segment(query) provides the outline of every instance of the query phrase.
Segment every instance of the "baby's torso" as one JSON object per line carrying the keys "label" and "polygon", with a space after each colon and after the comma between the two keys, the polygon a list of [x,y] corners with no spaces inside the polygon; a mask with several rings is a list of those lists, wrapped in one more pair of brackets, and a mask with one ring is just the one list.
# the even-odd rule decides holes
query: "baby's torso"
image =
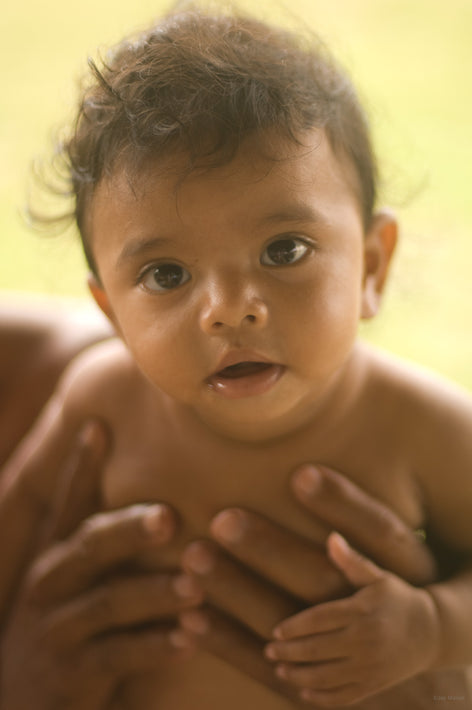
{"label": "baby's torso", "polygon": [[412,464],[407,454],[388,433],[388,428],[377,421],[366,425],[368,433],[363,442],[354,432],[337,431],[335,436],[311,442],[309,434],[301,436],[294,445],[276,441],[263,446],[244,446],[228,440],[202,438],[199,432],[189,432],[159,417],[136,417],[133,412],[129,417],[121,416],[113,423],[114,447],[105,472],[103,489],[106,505],[112,508],[137,502],[156,501],[168,503],[178,511],[181,523],[174,547],[170,547],[170,561],[177,561],[184,545],[191,539],[208,536],[209,521],[222,509],[228,507],[243,507],[257,512],[318,544],[324,544],[329,529],[305,511],[290,491],[290,475],[297,466],[307,462],[323,464],[343,473],[363,489],[391,508],[414,529],[424,525],[423,501]]}
{"label": "baby's torso", "polygon": [[[342,432],[338,446],[327,445],[324,451],[301,450],[299,457],[263,454],[255,450],[251,456],[231,449],[223,461],[217,451],[209,451],[206,456],[199,446],[199,456],[170,436],[149,438],[145,428],[134,432],[141,455],[147,452],[140,462],[122,461],[121,447],[128,448],[126,441],[131,429],[127,427],[118,438],[115,454],[107,470],[105,490],[108,504],[113,506],[145,500],[165,501],[178,509],[181,523],[177,540],[155,559],[142,560],[146,565],[177,566],[184,545],[192,539],[208,536],[208,525],[213,515],[224,507],[237,505],[252,509],[322,545],[328,532],[326,526],[316,521],[295,502],[288,485],[290,470],[303,461],[320,461],[348,474],[350,478],[392,507],[413,527],[422,527],[425,522],[421,498],[412,470],[395,447],[381,455],[363,457],[342,443]],[[259,710],[302,710],[307,705],[286,699],[209,653],[201,651],[184,663],[170,663],[155,672],[132,679],[122,688],[123,707],[139,710],[240,710],[247,707]],[[459,670],[418,677],[357,705],[361,710],[397,710],[402,707],[412,710],[428,710],[434,703],[434,697],[454,696],[463,698],[462,707],[472,707],[472,696],[464,674]],[[128,486],[131,468],[134,479],[131,490]]]}
{"label": "baby's torso", "polygon": [[[417,477],[418,458],[412,443],[411,421],[403,420],[398,408],[398,398],[386,388],[379,399],[377,388],[361,396],[354,411],[337,427],[321,431],[308,428],[290,441],[274,441],[265,445],[245,445],[204,435],[167,411],[164,405],[149,395],[149,388],[138,374],[116,379],[110,392],[105,392],[95,413],[107,419],[113,432],[114,444],[104,475],[103,486],[105,505],[112,508],[137,502],[154,501],[167,502],[179,512],[180,526],[175,540],[154,558],[150,555],[141,561],[150,567],[178,567],[181,554],[189,540],[208,536],[209,521],[220,509],[236,506],[251,509],[322,546],[329,530],[303,510],[290,492],[289,477],[295,467],[305,462],[322,463],[343,473],[362,488],[389,506],[414,529],[426,525],[422,494]],[[298,703],[285,699],[221,660],[202,651],[188,661],[159,668],[151,674],[130,679],[122,688],[122,707],[144,710],[239,710],[244,706],[261,710],[294,710]],[[364,710],[395,710],[399,707],[420,709],[430,707],[434,696],[454,686],[458,695],[467,693],[464,678],[459,672],[415,679],[358,706]]]}
{"label": "baby's torso", "polygon": [[[119,417],[113,422],[115,446],[105,474],[104,487],[106,503],[110,508],[143,501],[167,502],[179,512],[180,526],[175,541],[159,553],[158,558],[143,560],[143,564],[177,567],[184,547],[191,540],[208,536],[209,522],[216,513],[227,506],[239,506],[253,510],[323,546],[328,531],[327,527],[306,513],[290,492],[289,477],[295,466],[305,462],[320,462],[342,472],[391,507],[413,527],[421,527],[424,523],[421,499],[406,453],[389,439],[387,428],[378,421],[367,422],[360,428],[369,432],[363,441],[358,440],[357,426],[350,431],[339,431],[322,441],[318,437],[302,436],[295,447],[277,443],[262,447],[243,447],[229,441],[205,441],[148,410],[149,416],[137,417],[134,409],[129,415]],[[127,707],[150,710],[240,710],[243,706],[265,710],[292,710],[297,704],[278,695],[222,661],[204,652],[200,652],[188,662],[170,665],[153,674],[131,680],[126,687]],[[365,705],[366,709],[384,710],[385,705]],[[143,402],[141,412],[145,412],[148,406]]]}

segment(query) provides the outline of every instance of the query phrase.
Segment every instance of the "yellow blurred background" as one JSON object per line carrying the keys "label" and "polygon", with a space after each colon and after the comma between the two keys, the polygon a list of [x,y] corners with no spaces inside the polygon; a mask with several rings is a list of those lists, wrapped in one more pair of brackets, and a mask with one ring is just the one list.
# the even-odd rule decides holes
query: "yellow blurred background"
{"label": "yellow blurred background", "polygon": [[[430,367],[472,389],[472,0],[293,0],[281,2],[258,0],[256,14],[267,19],[297,26],[303,22],[320,34],[352,75],[370,114],[384,180],[382,203],[394,206],[402,226],[401,241],[382,312],[372,323],[362,327],[363,336],[378,345]],[[146,24],[169,6],[160,0],[82,0],[77,4],[56,0],[16,1],[2,7],[0,57],[2,88],[0,114],[0,292],[13,290],[86,297],[84,264],[73,232],[49,239],[30,232],[21,217],[32,158],[50,152],[54,129],[70,116],[77,80],[85,70],[87,57]],[[242,2],[238,5],[250,10],[255,2]]]}

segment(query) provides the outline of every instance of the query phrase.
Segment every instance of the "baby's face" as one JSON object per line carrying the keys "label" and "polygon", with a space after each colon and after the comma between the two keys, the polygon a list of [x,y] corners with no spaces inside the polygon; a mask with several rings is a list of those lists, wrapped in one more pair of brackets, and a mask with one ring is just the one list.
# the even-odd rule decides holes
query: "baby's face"
{"label": "baby's face", "polygon": [[283,160],[271,161],[261,155],[256,139],[247,141],[232,163],[182,178],[179,159],[173,158],[133,185],[121,174],[99,185],[90,212],[89,232],[102,283],[99,299],[148,380],[209,426],[222,434],[244,439],[257,439],[280,435],[308,422],[341,374],[352,350],[360,315],[364,268],[364,238],[360,206],[345,167],[334,157],[324,133],[316,130],[304,137],[304,147],[279,141],[278,148]]}

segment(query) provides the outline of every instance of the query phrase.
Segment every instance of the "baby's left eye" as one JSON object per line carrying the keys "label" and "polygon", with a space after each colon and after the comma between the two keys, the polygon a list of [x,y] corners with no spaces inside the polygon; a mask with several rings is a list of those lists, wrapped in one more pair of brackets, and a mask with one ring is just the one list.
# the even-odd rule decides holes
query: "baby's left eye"
{"label": "baby's left eye", "polygon": [[310,247],[305,241],[300,238],[294,237],[285,237],[273,241],[263,252],[261,258],[261,263],[265,265],[277,266],[290,265],[300,261],[309,251]]}

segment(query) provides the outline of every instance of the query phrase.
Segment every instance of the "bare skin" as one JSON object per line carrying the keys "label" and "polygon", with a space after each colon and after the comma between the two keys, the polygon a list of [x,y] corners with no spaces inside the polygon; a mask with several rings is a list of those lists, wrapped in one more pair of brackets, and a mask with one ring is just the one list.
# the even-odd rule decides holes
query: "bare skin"
{"label": "bare skin", "polygon": [[66,302],[51,298],[35,296],[23,296],[3,294],[0,304],[0,390],[1,396],[0,419],[0,466],[2,465],[31,426],[54,389],[59,377],[72,358],[88,346],[111,336],[112,331],[106,320],[89,307],[73,302]]}
{"label": "bare skin", "polygon": [[[59,538],[59,542],[44,543],[44,550],[25,572],[20,595],[16,584],[16,604],[6,620],[3,637],[2,700],[10,709],[72,707],[80,710],[91,707],[92,698],[97,710],[113,707],[124,677],[186,659],[192,651],[192,637],[177,636],[183,647],[181,651],[170,643],[170,629],[156,627],[155,618],[163,611],[178,611],[199,600],[195,588],[182,583],[183,574],[175,572],[179,585],[169,585],[169,575],[132,576],[130,571],[117,575],[124,562],[152,547],[158,552],[172,537],[178,524],[168,507],[139,505],[90,517],[83,526],[79,522],[97,506],[97,476],[106,458],[104,431],[96,424],[88,426],[73,456],[74,472],[67,496],[48,528],[50,538]],[[245,535],[236,546],[236,555],[269,580],[248,596],[248,570],[215,549],[215,566],[198,583],[217,601],[231,599],[235,619],[212,617],[212,628],[205,634],[204,645],[226,661],[282,695],[289,693],[286,685],[277,681],[263,657],[261,640],[246,630],[257,612],[264,608],[269,625],[281,616],[281,598],[287,604],[287,594],[270,582],[271,578],[282,579],[284,574],[292,585],[307,586],[307,574],[315,587],[320,570],[307,564],[305,547],[287,531],[253,514],[248,520]],[[314,497],[298,490],[298,497],[316,517],[321,510],[335,511],[343,517],[345,534],[357,527],[359,515],[364,519],[367,549],[380,535],[391,539],[391,548],[385,551],[385,561],[415,580],[428,582],[434,569],[426,548],[396,516],[361,492],[340,475],[324,471],[325,484]],[[11,520],[23,514],[23,525],[33,539],[42,528],[46,508],[30,504],[49,494],[53,478],[46,476],[44,467],[29,472],[36,491],[32,502],[28,497],[33,487],[20,486],[17,497],[3,498],[0,508],[0,528],[11,534]],[[150,612],[153,623],[138,632],[123,634],[122,624],[142,608],[150,580],[154,580]],[[97,607],[100,611],[99,623],[107,628],[106,639],[92,633],[97,623]],[[275,553],[268,562],[267,546],[272,547]],[[266,542],[266,550],[259,549],[262,533]],[[235,546],[222,538],[222,543],[234,552]],[[2,592],[5,599],[6,577],[2,575]],[[237,623],[237,619],[245,624],[245,633]],[[24,518],[25,506],[30,517]]]}
{"label": "bare skin", "polygon": [[[341,574],[325,560],[323,550],[328,530],[334,526],[328,521],[319,520],[315,526],[313,520],[300,515],[297,509],[286,504],[286,469],[291,467],[287,460],[281,460],[269,460],[266,465],[270,468],[271,491],[269,495],[263,487],[256,488],[256,481],[252,482],[250,502],[239,497],[239,504],[287,527],[294,539],[298,539],[297,557],[287,558],[296,560],[296,565],[303,570],[311,567],[318,582],[322,579],[323,584],[321,589],[305,574],[295,579],[288,577],[286,561],[271,573],[267,571],[267,578],[280,590],[277,601],[269,611],[262,602],[265,583],[261,586],[250,577],[248,583],[242,586],[240,593],[246,603],[238,609],[240,602],[234,600],[234,595],[225,594],[225,583],[209,587],[211,601],[218,608],[233,617],[240,618],[254,631],[255,637],[238,636],[238,644],[246,643],[250,653],[247,659],[255,655],[258,650],[262,653],[265,643],[273,638],[273,629],[285,618],[302,608],[349,591]],[[194,553],[196,543],[191,542],[195,537],[208,537],[211,533],[210,522],[217,511],[232,504],[236,497],[235,491],[227,490],[226,486],[216,489],[211,496],[207,494],[203,514],[193,507],[192,498],[180,500],[178,492],[184,484],[188,490],[193,482],[181,480],[185,471],[190,468],[190,460],[177,458],[173,455],[165,471],[160,471],[157,478],[146,476],[140,468],[136,473],[146,487],[136,492],[136,500],[156,498],[177,506],[179,502],[182,525],[176,538],[163,552],[158,560],[149,555],[142,559],[143,565],[153,568],[157,564],[176,565],[185,546],[190,543]],[[211,693],[219,692],[222,699],[226,698],[228,683],[231,683],[233,697],[236,692],[240,694],[234,705],[242,702],[246,693],[257,695],[258,702],[265,702],[269,708],[276,707],[280,699],[275,700],[272,693],[266,697],[247,680],[223,670],[206,655],[198,655],[191,663],[185,666],[185,676],[189,691],[189,703],[193,685],[197,681],[193,673],[197,673],[204,687],[211,688]],[[147,702],[157,693],[159,698],[175,698],[175,688],[181,693],[184,688],[180,671],[176,669],[174,676],[167,672],[165,678],[153,674],[128,687],[126,697],[138,707]],[[207,634],[205,627],[201,636],[199,624],[195,628],[195,616],[183,616],[184,627],[202,637],[203,645],[217,655],[225,657],[224,644],[218,641],[218,634]],[[249,458],[243,457],[237,458],[234,449],[224,468],[231,481],[235,481],[239,471],[247,471]],[[262,558],[268,565],[267,545],[263,553],[253,555],[257,547],[253,545],[240,558],[251,566],[251,553],[255,558],[255,568]],[[204,477],[210,461],[203,459],[203,450],[192,466],[193,475]],[[210,616],[210,626],[215,632],[215,627],[224,630],[225,636],[231,631],[219,614]],[[156,441],[156,455],[165,456],[165,447],[170,440],[169,431],[165,431],[161,440]],[[330,465],[339,469],[348,467],[353,452],[347,451],[345,459],[333,458]],[[136,444],[144,451],[150,432],[142,430],[142,439],[138,439],[138,433],[136,429],[131,433]],[[423,695],[434,681],[417,679],[413,683],[413,687],[419,687]],[[411,598],[413,589],[409,587],[400,593],[401,608]],[[453,690],[459,695],[465,693],[464,679],[459,675],[459,680],[454,680],[454,688],[460,687],[460,691]],[[115,475],[119,475],[120,453],[118,448],[115,459],[111,464]],[[383,693],[377,706],[374,701],[367,701],[365,707],[387,707]],[[400,684],[391,697],[397,697],[397,693],[411,693],[411,685],[407,684],[406,689]],[[183,558],[183,562],[187,569],[193,572],[191,556],[187,551]],[[113,505],[122,505],[134,502],[134,497],[117,498]],[[246,659],[245,669],[249,673],[260,673],[256,666],[250,666]],[[226,564],[218,579],[224,579],[229,574]],[[383,491],[379,497],[384,497],[389,505],[393,505],[393,499],[388,500],[387,491]],[[357,545],[367,550],[360,542],[365,531],[357,534]],[[236,650],[234,656],[226,651],[226,658],[234,663],[234,657],[240,653]],[[368,464],[366,460],[359,463],[359,472],[364,471]],[[424,524],[425,520],[419,518],[411,523],[416,526]],[[179,702],[185,707],[185,695],[179,695]],[[317,452],[316,458],[327,460],[327,456]],[[256,599],[260,600],[260,608],[264,609],[264,614],[259,613]],[[213,534],[217,535],[218,525],[213,524]],[[274,558],[281,552],[274,546]],[[117,441],[126,434],[118,431]],[[270,686],[268,673],[265,665],[266,681]],[[221,686],[216,686],[215,677],[221,680]],[[247,515],[237,508],[237,516]],[[427,669],[422,667],[417,672],[417,676]],[[435,677],[437,682],[441,682],[441,673]],[[419,640],[424,638],[422,630],[418,635]],[[260,458],[258,470],[262,469],[262,458]],[[380,453],[379,459],[374,465],[381,466]],[[336,705],[342,705],[346,702],[337,700]],[[418,614],[414,615],[419,622],[422,617]],[[193,453],[197,448],[197,441],[194,442]],[[136,379],[133,384],[133,388],[139,383]],[[292,707],[284,702],[281,706]],[[123,391],[124,399],[130,401]],[[155,484],[155,493],[150,492]],[[251,459],[255,453],[251,448]],[[101,402],[104,395],[99,393]],[[96,380],[92,388],[98,386]],[[145,397],[140,404],[145,405]],[[303,458],[308,459],[308,451]],[[278,510],[275,504],[280,501]],[[328,705],[324,701],[320,706]],[[254,600],[249,605],[248,599]],[[268,494],[272,500],[267,501]],[[217,541],[223,542],[220,536]],[[203,576],[198,575],[200,582]],[[403,618],[403,612],[398,615]]]}
{"label": "bare skin", "polygon": [[[372,315],[378,303],[394,241],[391,220],[380,217],[367,237],[363,234],[357,203],[331,154],[316,136],[317,151],[294,157],[261,174],[245,153],[228,171],[185,183],[185,197],[175,210],[175,186],[151,174],[142,194],[117,183],[106,185],[95,198],[90,227],[102,282],[94,285],[94,295],[130,348],[142,372],[137,369],[127,350],[115,344],[95,352],[75,367],[58,395],[63,414],[49,425],[49,436],[36,454],[40,458],[84,418],[96,415],[108,423],[116,441],[104,478],[104,499],[111,508],[143,500],[163,500],[178,507],[182,523],[176,539],[156,558],[151,554],[141,557],[142,566],[176,565],[185,547],[197,537],[208,536],[212,518],[222,508],[237,504],[275,520],[311,544],[313,561],[319,558],[333,525],[315,522],[287,500],[287,470],[313,459],[347,472],[352,481],[396,511],[412,527],[428,527],[450,547],[467,554],[472,545],[467,495],[453,496],[454,491],[466,492],[471,453],[469,436],[472,408],[467,398],[355,344],[355,323],[361,312]],[[122,689],[122,699],[135,707],[214,707],[238,708],[243,704],[272,709],[295,707],[300,689],[318,692],[317,706],[353,703],[423,671],[470,663],[466,571],[450,582],[419,589],[396,578],[384,599],[395,606],[398,619],[411,612],[419,624],[408,646],[387,627],[378,638],[380,648],[393,648],[389,678],[376,671],[346,685],[338,675],[319,688],[288,673],[282,678],[294,700],[284,700],[202,652],[184,667],[139,678]],[[251,221],[260,206],[275,200],[278,209],[286,185],[296,185],[297,197],[315,198],[316,220],[280,210],[275,219],[284,223],[259,234]],[[330,560],[324,569],[332,593],[342,576],[361,588],[344,603],[354,604],[372,580],[360,583],[351,568],[365,563],[335,538],[330,538]],[[286,276],[269,276],[266,247],[270,235],[273,243],[285,241],[282,251],[307,258]],[[243,361],[262,357],[269,365],[258,379],[247,367],[237,384],[224,368],[235,364],[238,350]],[[172,264],[172,287],[184,275],[175,292],[159,296],[161,264]],[[290,321],[295,311],[306,325],[316,324],[316,353],[309,349],[314,337]],[[317,590],[304,588],[299,596],[302,608],[324,600]],[[357,655],[370,635],[368,614],[353,642]],[[128,475],[131,452],[141,452],[132,478]],[[149,239],[150,226],[162,223],[168,231]],[[200,231],[206,235],[201,255],[192,237]],[[386,707],[384,694],[361,707]],[[448,451],[448,487],[444,483],[441,462]],[[314,252],[306,249],[313,228],[316,235]],[[247,247],[257,253],[257,260],[244,261]],[[278,333],[289,336],[284,351]],[[250,245],[238,244],[251,233]],[[174,354],[172,360],[161,357],[166,351]],[[220,248],[221,234],[230,241]],[[132,222],[139,230],[126,231]]]}
{"label": "bare skin", "polygon": [[[26,476],[1,481],[0,524],[3,539],[10,541],[3,551],[2,580],[0,587],[0,616],[3,620],[2,642],[1,705],[13,710],[67,708],[106,710],[123,680],[131,671],[186,658],[192,650],[190,636],[178,632],[187,642],[181,651],[168,641],[172,628],[168,616],[176,613],[201,600],[201,594],[180,570],[152,575],[132,574],[120,577],[116,575],[144,549],[161,547],[174,536],[178,520],[166,506],[138,506],[94,516],[102,507],[98,483],[107,453],[107,431],[92,421],[41,467],[30,466]],[[0,449],[5,460],[26,434],[70,360],[89,345],[113,335],[108,323],[89,307],[48,298],[5,296],[0,307],[0,385],[2,393]],[[152,590],[152,624],[147,632],[132,635],[123,632],[124,621]],[[36,444],[27,437],[22,444],[23,451]],[[96,634],[99,629],[107,632],[106,638]],[[101,617],[90,623],[99,608]]]}
{"label": "bare skin", "polygon": [[[98,423],[89,423],[65,452],[62,464],[57,457],[27,470],[29,483],[20,477],[7,488],[0,504],[0,528],[10,540],[15,528],[20,535],[10,550],[10,578],[3,556],[0,615],[3,619],[2,703],[14,710],[62,708],[90,709],[92,698],[97,710],[105,710],[116,703],[124,679],[162,664],[187,659],[192,652],[193,635],[156,627],[155,619],[171,610],[176,614],[199,601],[199,590],[204,590],[223,609],[231,599],[234,618],[213,616],[211,626],[199,642],[221,658],[282,695],[292,695],[286,684],[276,679],[263,655],[263,642],[248,630],[264,609],[267,632],[284,612],[298,607],[301,599],[294,599],[287,607],[288,595],[282,580],[289,580],[292,588],[320,585],[320,570],[326,564],[322,553],[314,560],[307,548],[287,530],[255,514],[248,517],[244,537],[235,545],[217,533],[230,511],[219,515],[214,527],[215,537],[234,557],[225,556],[219,546],[211,549],[215,566],[208,568],[208,543],[204,546],[206,570],[196,586],[182,572],[132,576],[129,568],[123,577],[122,565],[151,546],[157,551],[175,536],[179,521],[166,506],[136,506],[94,515],[102,506],[98,485],[107,454],[107,434]],[[90,312],[47,299],[41,301],[11,297],[1,308],[0,328],[3,386],[12,399],[17,384],[27,383],[35,404],[26,399],[16,403],[15,433],[18,439],[25,435],[34,415],[66,365],[68,357],[97,340],[108,337],[109,329]],[[431,582],[436,570],[426,547],[398,517],[338,474],[323,469],[323,485],[314,492],[294,483],[294,493],[315,517],[327,519],[393,571],[419,584]],[[125,635],[121,626],[139,607],[152,579],[161,593],[153,595],[151,627]],[[107,638],[97,636],[89,623],[100,603],[100,624],[107,629]],[[261,584],[248,595],[249,568],[261,574]],[[10,430],[4,427],[0,439],[4,451],[11,449]],[[363,519],[364,542],[358,536],[358,517]],[[170,643],[170,632],[178,640],[181,650]],[[40,550],[28,541],[37,539],[42,534]],[[10,399],[2,398],[7,414]],[[376,544],[380,540],[389,539],[389,546]],[[9,606],[9,599],[16,598],[13,610]],[[61,496],[52,495],[59,484]],[[103,615],[105,599],[109,615]],[[267,556],[268,546],[275,552]]]}

